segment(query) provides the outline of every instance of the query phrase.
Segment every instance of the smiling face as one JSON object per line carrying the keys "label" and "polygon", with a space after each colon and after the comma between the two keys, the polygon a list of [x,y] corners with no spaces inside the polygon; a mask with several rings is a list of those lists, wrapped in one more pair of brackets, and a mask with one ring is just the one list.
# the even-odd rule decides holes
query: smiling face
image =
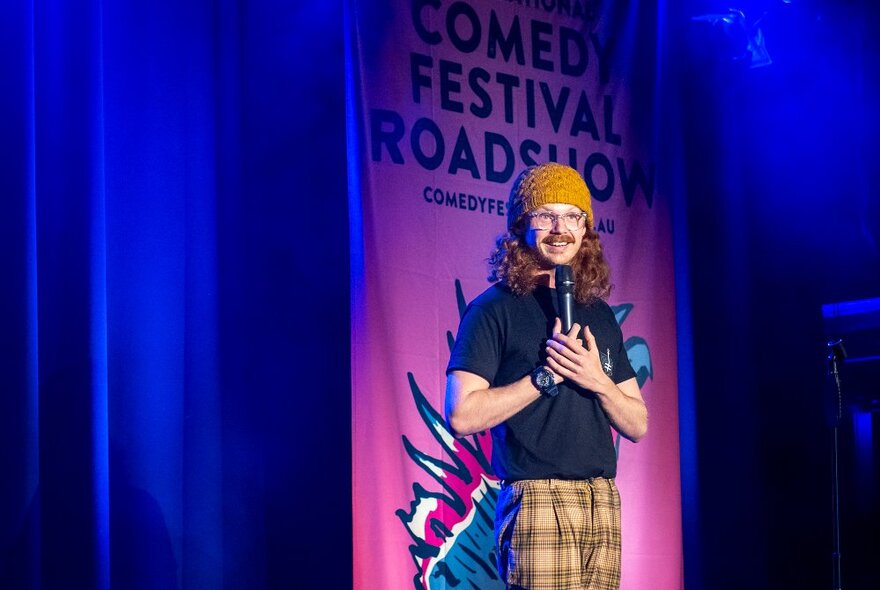
{"label": "smiling face", "polygon": [[572,231],[567,228],[561,216],[572,213],[577,214],[583,212],[577,207],[569,204],[551,203],[540,207],[530,213],[540,213],[544,212],[559,216],[550,229],[545,230],[535,229],[533,223],[529,218],[525,231],[524,240],[535,254],[542,272],[549,273],[552,287],[553,277],[552,271],[558,264],[571,264],[580,249],[585,233],[585,227]]}

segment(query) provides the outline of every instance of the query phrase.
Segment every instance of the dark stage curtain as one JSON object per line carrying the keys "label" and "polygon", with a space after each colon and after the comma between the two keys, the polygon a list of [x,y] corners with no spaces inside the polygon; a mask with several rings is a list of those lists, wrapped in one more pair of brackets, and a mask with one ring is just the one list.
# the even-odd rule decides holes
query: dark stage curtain
{"label": "dark stage curtain", "polygon": [[233,1],[11,0],[0,20],[0,279],[0,389],[0,588],[233,588],[350,586],[350,461],[348,255],[341,2],[306,5],[268,0],[244,3]]}
{"label": "dark stage curtain", "polygon": [[[871,26],[880,21],[876,3],[815,1],[789,3],[749,1],[739,3],[749,24],[758,20],[773,65],[752,69],[718,49],[731,38],[697,27],[692,17],[722,12],[720,5],[696,1],[678,4],[673,34],[678,41],[686,173],[691,306],[695,389],[696,454],[700,457],[695,488],[700,496],[699,521],[690,531],[694,551],[684,550],[689,587],[718,589],[749,588],[831,589],[831,432],[828,426],[823,304],[880,297],[880,116],[880,46]],[[880,520],[876,462],[863,477],[852,462],[856,451],[851,432],[855,408],[847,404],[842,438],[843,588],[871,589],[877,585],[878,524]],[[874,425],[873,449],[877,449],[880,414],[865,415]],[[858,486],[859,477],[876,483]]]}

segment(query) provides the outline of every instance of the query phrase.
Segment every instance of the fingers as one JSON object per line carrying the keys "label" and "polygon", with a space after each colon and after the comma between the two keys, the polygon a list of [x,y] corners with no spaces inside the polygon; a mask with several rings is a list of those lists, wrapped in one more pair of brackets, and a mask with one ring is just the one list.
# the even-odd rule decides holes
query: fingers
{"label": "fingers", "polygon": [[564,379],[570,377],[570,372],[560,365],[553,357],[548,355],[546,362],[547,367],[555,374],[558,375]]}
{"label": "fingers", "polygon": [[546,361],[548,368],[556,374],[565,379],[570,379],[575,376],[577,367],[577,365],[554,350],[548,347],[548,355]]}
{"label": "fingers", "polygon": [[585,343],[587,350],[596,350],[596,341],[594,336],[590,330],[589,326],[585,326],[584,329]]}
{"label": "fingers", "polygon": [[554,324],[555,329],[553,337],[547,340],[546,351],[546,364],[549,369],[561,377],[585,388],[595,387],[602,377],[607,379],[601,369],[596,339],[590,330],[588,326],[583,326],[583,341],[577,337],[582,328],[578,324],[574,324],[568,334],[564,334],[558,331],[561,327],[558,318]]}
{"label": "fingers", "polygon": [[[583,340],[576,337],[581,328],[578,324],[574,324],[568,334],[556,333],[546,343],[548,356],[552,355],[557,362],[576,372],[583,363],[581,359],[587,355],[598,356],[597,352],[596,339],[587,325],[583,329]],[[558,318],[554,327],[560,327]]]}
{"label": "fingers", "polygon": [[546,347],[547,358],[553,360],[560,366],[570,370],[576,369],[578,365],[576,356],[574,356],[570,350],[561,346],[559,343],[553,342]]}
{"label": "fingers", "polygon": [[571,376],[571,372],[553,359],[552,357],[548,356],[547,359],[547,367],[553,375],[553,380],[557,385],[567,378]]}
{"label": "fingers", "polygon": [[561,332],[561,323],[558,317],[554,324],[554,332],[552,338],[547,342],[555,341],[569,347],[574,347],[581,344],[581,342],[577,337],[580,330],[580,324],[574,323],[568,333]]}
{"label": "fingers", "polygon": [[577,338],[577,334],[581,327],[577,324],[572,324],[567,334],[562,331],[562,320],[557,317],[553,322],[553,338],[561,334],[570,338]]}
{"label": "fingers", "polygon": [[562,376],[570,378],[582,370],[587,352],[584,347],[581,340],[576,337],[581,329],[580,325],[575,323],[568,334],[556,333],[552,338],[547,340],[546,352],[548,360],[553,360],[555,368],[559,368]]}

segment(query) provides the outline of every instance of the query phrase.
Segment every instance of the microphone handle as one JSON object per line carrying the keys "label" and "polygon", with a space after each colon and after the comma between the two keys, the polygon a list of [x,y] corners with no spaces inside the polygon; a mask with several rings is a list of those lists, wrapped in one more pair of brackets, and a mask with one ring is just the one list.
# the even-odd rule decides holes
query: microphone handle
{"label": "microphone handle", "polygon": [[563,333],[567,334],[570,330],[573,322],[573,294],[574,282],[572,276],[572,268],[568,265],[557,265],[555,271],[555,284],[557,293],[558,301],[559,314],[561,321]]}
{"label": "microphone handle", "polygon": [[566,334],[570,331],[573,323],[573,294],[569,292],[567,293],[559,291],[559,309],[562,328],[562,332]]}

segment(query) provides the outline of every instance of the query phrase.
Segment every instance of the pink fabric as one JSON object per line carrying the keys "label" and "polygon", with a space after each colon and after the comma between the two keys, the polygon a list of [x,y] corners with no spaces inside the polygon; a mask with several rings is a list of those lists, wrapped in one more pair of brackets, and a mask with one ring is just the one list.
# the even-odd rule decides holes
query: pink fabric
{"label": "pink fabric", "polygon": [[[682,563],[673,267],[669,200],[662,190],[662,171],[653,169],[655,142],[651,135],[652,79],[656,71],[652,46],[644,41],[655,33],[633,15],[598,15],[597,21],[508,2],[470,0],[423,7],[415,13],[426,31],[440,33],[441,41],[433,46],[418,37],[410,0],[390,0],[385,4],[352,1],[349,13],[351,115],[352,199],[363,215],[353,214],[352,327],[353,549],[355,589],[447,588],[452,578],[469,578],[480,588],[502,588],[483,567],[492,564],[491,528],[480,511],[493,506],[498,481],[484,473],[491,443],[488,434],[454,441],[437,418],[442,417],[449,330],[455,336],[459,319],[455,281],[468,301],[487,287],[485,261],[497,235],[505,230],[506,217],[497,214],[497,202],[505,202],[512,178],[502,183],[487,180],[485,133],[501,135],[514,149],[513,175],[524,167],[520,146],[541,145],[536,161],[550,160],[550,144],[556,145],[557,160],[569,164],[569,150],[574,149],[579,172],[592,154],[602,154],[612,166],[614,189],[605,201],[594,200],[594,214],[613,273],[612,306],[632,304],[622,323],[624,338],[643,338],[647,347],[634,347],[642,361],[649,356],[652,375],[641,388],[650,412],[649,434],[640,444],[621,441],[618,483],[623,505],[623,589],[681,589]],[[432,121],[442,132],[446,153],[436,170],[427,170],[414,156],[409,133],[422,118]],[[506,35],[517,16],[523,36],[525,65],[489,57],[487,38],[494,18]],[[403,122],[404,136],[397,144],[404,163],[394,163],[385,144],[376,155],[372,149],[378,112],[392,113]],[[572,77],[559,72],[560,44],[571,32],[581,35],[589,52],[584,74]],[[477,16],[482,40],[469,54],[455,48],[446,25],[450,6],[461,11],[453,20],[460,38],[471,37],[470,16]],[[492,113],[483,119],[468,109],[482,100],[468,85],[473,68],[485,69],[491,80],[481,83],[493,101]],[[591,109],[600,139],[584,131],[573,137],[570,132],[582,89]],[[463,104],[463,114],[441,108],[441,59],[455,64],[447,77],[461,85],[447,97]],[[630,176],[635,165],[654,178],[650,199],[637,187],[628,205],[622,173]],[[412,53],[430,56],[433,65],[416,70],[431,79],[431,88],[420,87],[421,103],[413,99]],[[552,125],[541,88],[543,82],[554,105],[565,87],[571,91],[557,130]],[[555,64],[553,73],[535,67],[532,50],[532,30],[550,46],[538,55]],[[519,77],[519,87],[510,87],[513,122],[505,121],[505,87],[495,81],[498,73]],[[534,127],[530,126],[527,80],[534,81]],[[600,166],[588,180],[601,190],[608,180]],[[610,38],[616,43],[610,57],[599,58],[591,33],[606,53]],[[457,140],[462,167],[449,172]],[[446,192],[466,195],[453,206],[446,204]],[[495,148],[496,169],[504,168],[503,150]],[[428,156],[435,151],[426,134],[421,145]],[[599,64],[607,63],[609,80],[600,81]],[[443,191],[443,205],[434,201],[434,188]],[[468,170],[471,151],[478,178]],[[613,106],[606,125],[605,102]],[[638,93],[631,89],[633,80],[640,80]],[[469,151],[457,138],[467,136]],[[393,124],[379,128],[389,134]]]}

